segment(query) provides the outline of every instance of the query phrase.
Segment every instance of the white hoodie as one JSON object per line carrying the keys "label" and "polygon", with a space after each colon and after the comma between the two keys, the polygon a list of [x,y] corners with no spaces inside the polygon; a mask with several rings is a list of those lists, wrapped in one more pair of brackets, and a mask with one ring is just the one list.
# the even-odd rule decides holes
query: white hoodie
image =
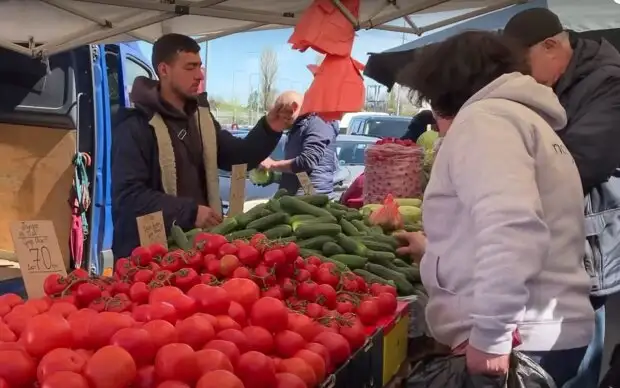
{"label": "white hoodie", "polygon": [[523,342],[519,350],[538,351],[566,349],[587,346],[593,333],[594,313],[589,300],[590,282],[583,265],[584,249],[584,200],[579,175],[573,159],[555,132],[567,125],[565,112],[552,90],[519,73],[511,73],[500,77],[482,89],[466,102],[455,118],[438,152],[424,199],[424,225],[429,243],[421,264],[422,281],[430,295],[425,317],[434,339],[453,348],[467,340],[475,348],[492,354],[506,354],[511,351],[512,333],[517,327]]}

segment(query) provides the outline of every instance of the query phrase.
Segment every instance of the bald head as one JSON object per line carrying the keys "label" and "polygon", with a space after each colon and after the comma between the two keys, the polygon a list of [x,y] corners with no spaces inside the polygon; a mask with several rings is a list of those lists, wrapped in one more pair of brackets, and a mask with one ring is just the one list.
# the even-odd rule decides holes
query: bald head
{"label": "bald head", "polygon": [[295,103],[300,107],[303,103],[304,98],[303,95],[295,91],[285,91],[276,98],[275,104],[288,104]]}

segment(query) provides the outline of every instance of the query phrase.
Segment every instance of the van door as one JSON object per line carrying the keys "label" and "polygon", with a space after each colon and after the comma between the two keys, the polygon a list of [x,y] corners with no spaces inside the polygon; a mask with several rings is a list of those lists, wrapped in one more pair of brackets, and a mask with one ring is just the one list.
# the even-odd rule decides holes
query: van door
{"label": "van door", "polygon": [[143,76],[149,78],[154,78],[154,72],[148,64],[147,59],[143,57],[138,45],[134,43],[119,44],[121,64],[121,74],[120,81],[122,86],[123,96],[123,106],[130,106],[131,103],[129,96],[134,80],[139,76]]}

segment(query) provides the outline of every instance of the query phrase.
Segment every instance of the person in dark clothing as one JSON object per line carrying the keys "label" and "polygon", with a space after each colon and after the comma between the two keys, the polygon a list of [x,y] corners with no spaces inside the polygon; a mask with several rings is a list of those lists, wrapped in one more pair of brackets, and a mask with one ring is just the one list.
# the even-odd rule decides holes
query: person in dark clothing
{"label": "person in dark clothing", "polygon": [[593,281],[592,304],[596,310],[596,327],[594,339],[590,344],[576,378],[569,383],[570,387],[581,388],[598,387],[604,341],[605,315],[604,308],[605,296],[620,290],[620,248],[618,244],[620,225],[620,182],[615,175],[620,163],[620,152],[616,149],[620,141],[620,53],[605,39],[598,41],[579,38],[578,34],[571,31],[565,31],[557,15],[545,8],[532,8],[516,15],[505,25],[504,34],[512,38],[528,51],[533,77],[539,82],[553,88],[567,114],[569,124],[557,133],[575,160],[586,196],[586,226],[587,236],[585,266]]}
{"label": "person in dark clothing", "polygon": [[408,127],[408,131],[401,137],[402,141],[408,139],[416,142],[419,137],[427,130],[427,125],[435,125],[436,123],[435,119],[431,110],[422,110],[413,117]]}
{"label": "person in dark clothing", "polygon": [[[299,117],[288,132],[284,152],[284,160],[275,161],[268,157],[261,165],[263,168],[282,172],[280,183],[280,189],[286,189],[290,195],[303,194],[300,183],[295,173],[303,172],[307,173],[316,193],[331,195],[334,191],[334,176],[338,167],[335,145],[335,140],[339,131],[337,122],[326,122],[314,112]],[[297,99],[301,102],[302,96],[298,95]]]}
{"label": "person in dark clothing", "polygon": [[174,223],[184,229],[212,226],[222,221],[217,169],[231,170],[232,165],[247,163],[249,168],[256,166],[275,148],[284,129],[289,127],[297,116],[299,106],[294,102],[282,101],[261,119],[245,139],[240,139],[223,130],[209,110],[204,98],[199,100],[198,86],[203,79],[198,44],[190,37],[177,34],[163,35],[154,45],[152,61],[160,81],[139,77],[135,81],[130,95],[135,108],[121,110],[116,118],[112,134],[111,166],[112,170],[112,214],[114,226],[113,251],[115,257],[126,257],[140,243],[136,217],[162,210],[167,233]]}

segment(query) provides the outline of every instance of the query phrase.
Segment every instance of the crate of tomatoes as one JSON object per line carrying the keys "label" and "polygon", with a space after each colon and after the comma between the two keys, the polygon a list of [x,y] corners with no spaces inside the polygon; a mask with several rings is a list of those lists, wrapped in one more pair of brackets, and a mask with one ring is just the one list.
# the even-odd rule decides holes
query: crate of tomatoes
{"label": "crate of tomatoes", "polygon": [[193,249],[169,251],[161,245],[136,248],[130,256],[116,261],[113,276],[97,277],[77,268],[64,278],[53,273],[45,281],[46,297],[26,300],[15,294],[0,295],[0,387],[83,388],[184,388],[304,388],[319,387],[351,360],[352,355],[364,353],[379,322],[394,314],[397,306],[396,291],[392,286],[369,284],[360,277],[316,257],[301,258],[297,244],[266,240],[264,235],[256,234],[249,240],[229,241],[221,235],[202,233],[194,238]]}

